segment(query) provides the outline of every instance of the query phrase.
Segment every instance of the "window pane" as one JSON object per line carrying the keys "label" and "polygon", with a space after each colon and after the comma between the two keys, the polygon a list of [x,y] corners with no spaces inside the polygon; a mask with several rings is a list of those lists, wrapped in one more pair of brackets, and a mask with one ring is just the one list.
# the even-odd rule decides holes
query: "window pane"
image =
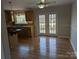
{"label": "window pane", "polygon": [[19,24],[26,24],[26,21],[25,14],[18,14],[20,15],[16,14],[15,13],[15,18],[16,22],[14,23]]}
{"label": "window pane", "polygon": [[49,17],[49,33],[52,34],[56,34],[56,14],[50,14]]}
{"label": "window pane", "polygon": [[39,15],[39,23],[40,33],[45,33],[45,15]]}

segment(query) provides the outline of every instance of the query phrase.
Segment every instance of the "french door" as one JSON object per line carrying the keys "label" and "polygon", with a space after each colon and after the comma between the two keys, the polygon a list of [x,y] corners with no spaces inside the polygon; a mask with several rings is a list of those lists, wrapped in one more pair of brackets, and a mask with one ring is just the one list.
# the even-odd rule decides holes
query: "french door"
{"label": "french door", "polygon": [[[39,34],[45,34],[48,33],[48,34],[56,34],[56,14],[49,14],[48,19],[46,20],[45,18],[46,18],[45,15],[39,15]],[[48,21],[48,22],[47,21]],[[47,23],[46,23],[47,22]],[[48,30],[47,30],[48,29]]]}
{"label": "french door", "polygon": [[46,31],[45,22],[45,15],[39,15],[39,32],[43,34],[44,33],[45,35]]}
{"label": "french door", "polygon": [[49,14],[49,23],[48,21],[49,25],[49,34],[56,34],[56,14]]}

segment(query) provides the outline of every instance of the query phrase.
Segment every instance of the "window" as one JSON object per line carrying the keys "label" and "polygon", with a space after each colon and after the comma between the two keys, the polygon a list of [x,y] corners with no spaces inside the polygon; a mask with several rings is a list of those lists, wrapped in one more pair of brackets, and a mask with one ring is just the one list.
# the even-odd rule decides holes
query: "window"
{"label": "window", "polygon": [[39,23],[40,33],[45,33],[45,15],[39,15]]}
{"label": "window", "polygon": [[48,14],[50,15],[46,17],[48,17],[48,19],[45,19],[45,15],[39,15],[39,32],[45,34],[47,33],[47,35],[50,34],[51,35],[52,34],[56,34],[56,14]]}
{"label": "window", "polygon": [[24,12],[20,13],[16,12],[15,14],[14,12],[14,19],[12,14],[12,20],[15,20],[15,24],[28,24],[26,22],[25,13]]}
{"label": "window", "polygon": [[49,33],[52,34],[56,34],[56,14],[49,14]]}
{"label": "window", "polygon": [[16,15],[16,24],[26,24],[26,22],[25,15]]}

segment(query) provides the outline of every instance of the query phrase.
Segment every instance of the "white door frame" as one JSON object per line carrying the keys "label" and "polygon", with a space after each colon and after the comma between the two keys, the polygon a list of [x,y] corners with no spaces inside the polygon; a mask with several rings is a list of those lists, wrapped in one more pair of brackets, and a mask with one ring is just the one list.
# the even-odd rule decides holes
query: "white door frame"
{"label": "white door frame", "polygon": [[[56,34],[49,34],[49,14],[40,14],[38,15],[38,19],[37,22],[38,22],[38,35],[56,36]],[[45,19],[46,21],[45,22],[46,33],[44,34],[44,33],[40,33],[40,30],[39,30],[39,15],[45,15]],[[52,15],[53,13],[51,13]],[[48,27],[47,29],[46,27]],[[58,26],[56,25],[56,26]],[[56,28],[58,28],[56,27]],[[57,31],[57,29],[56,30]]]}
{"label": "white door frame", "polygon": [[[8,40],[7,27],[6,26],[5,14],[4,13],[3,5],[2,5],[2,8],[1,8],[1,17],[2,19],[1,19],[1,41],[2,43],[1,44],[2,44],[2,47],[1,47],[3,50],[1,50],[2,51],[1,54],[3,54],[4,58],[3,57],[1,59],[11,59],[11,55],[10,55],[9,40]],[[3,4],[3,3],[2,3]]]}

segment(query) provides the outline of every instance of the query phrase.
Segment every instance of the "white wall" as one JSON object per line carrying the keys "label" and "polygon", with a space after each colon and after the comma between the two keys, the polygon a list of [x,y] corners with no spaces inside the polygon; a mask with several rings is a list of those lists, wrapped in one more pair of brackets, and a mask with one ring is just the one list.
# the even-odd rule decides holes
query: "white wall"
{"label": "white wall", "polygon": [[72,13],[71,26],[71,43],[76,54],[77,50],[77,6],[75,1],[74,4],[72,6]]}
{"label": "white wall", "polygon": [[1,59],[5,59],[4,50],[2,42],[1,45]]}
{"label": "white wall", "polygon": [[[38,15],[41,14],[45,14],[46,15],[46,19],[44,20],[48,21],[49,20],[49,16],[48,18],[49,14],[54,13],[56,13],[57,18],[56,22],[58,23],[56,24],[57,26],[56,25],[57,29],[56,31],[57,31],[56,35],[61,36],[70,37],[70,29],[71,25],[70,27],[71,21],[71,8],[72,4],[65,4],[67,5],[62,5],[52,6],[42,9],[34,9],[35,19],[36,35],[37,34],[38,36],[39,32],[39,27],[38,22],[39,24],[38,20],[39,21]],[[48,27],[47,25],[46,27]],[[46,30],[48,30],[47,28]],[[46,23],[47,23],[47,22],[46,21]]]}
{"label": "white wall", "polygon": [[1,56],[2,58],[0,59],[10,59],[10,54],[9,45],[7,33],[6,25],[4,12],[3,6],[2,4],[1,13],[1,45],[2,43],[1,48]]}

